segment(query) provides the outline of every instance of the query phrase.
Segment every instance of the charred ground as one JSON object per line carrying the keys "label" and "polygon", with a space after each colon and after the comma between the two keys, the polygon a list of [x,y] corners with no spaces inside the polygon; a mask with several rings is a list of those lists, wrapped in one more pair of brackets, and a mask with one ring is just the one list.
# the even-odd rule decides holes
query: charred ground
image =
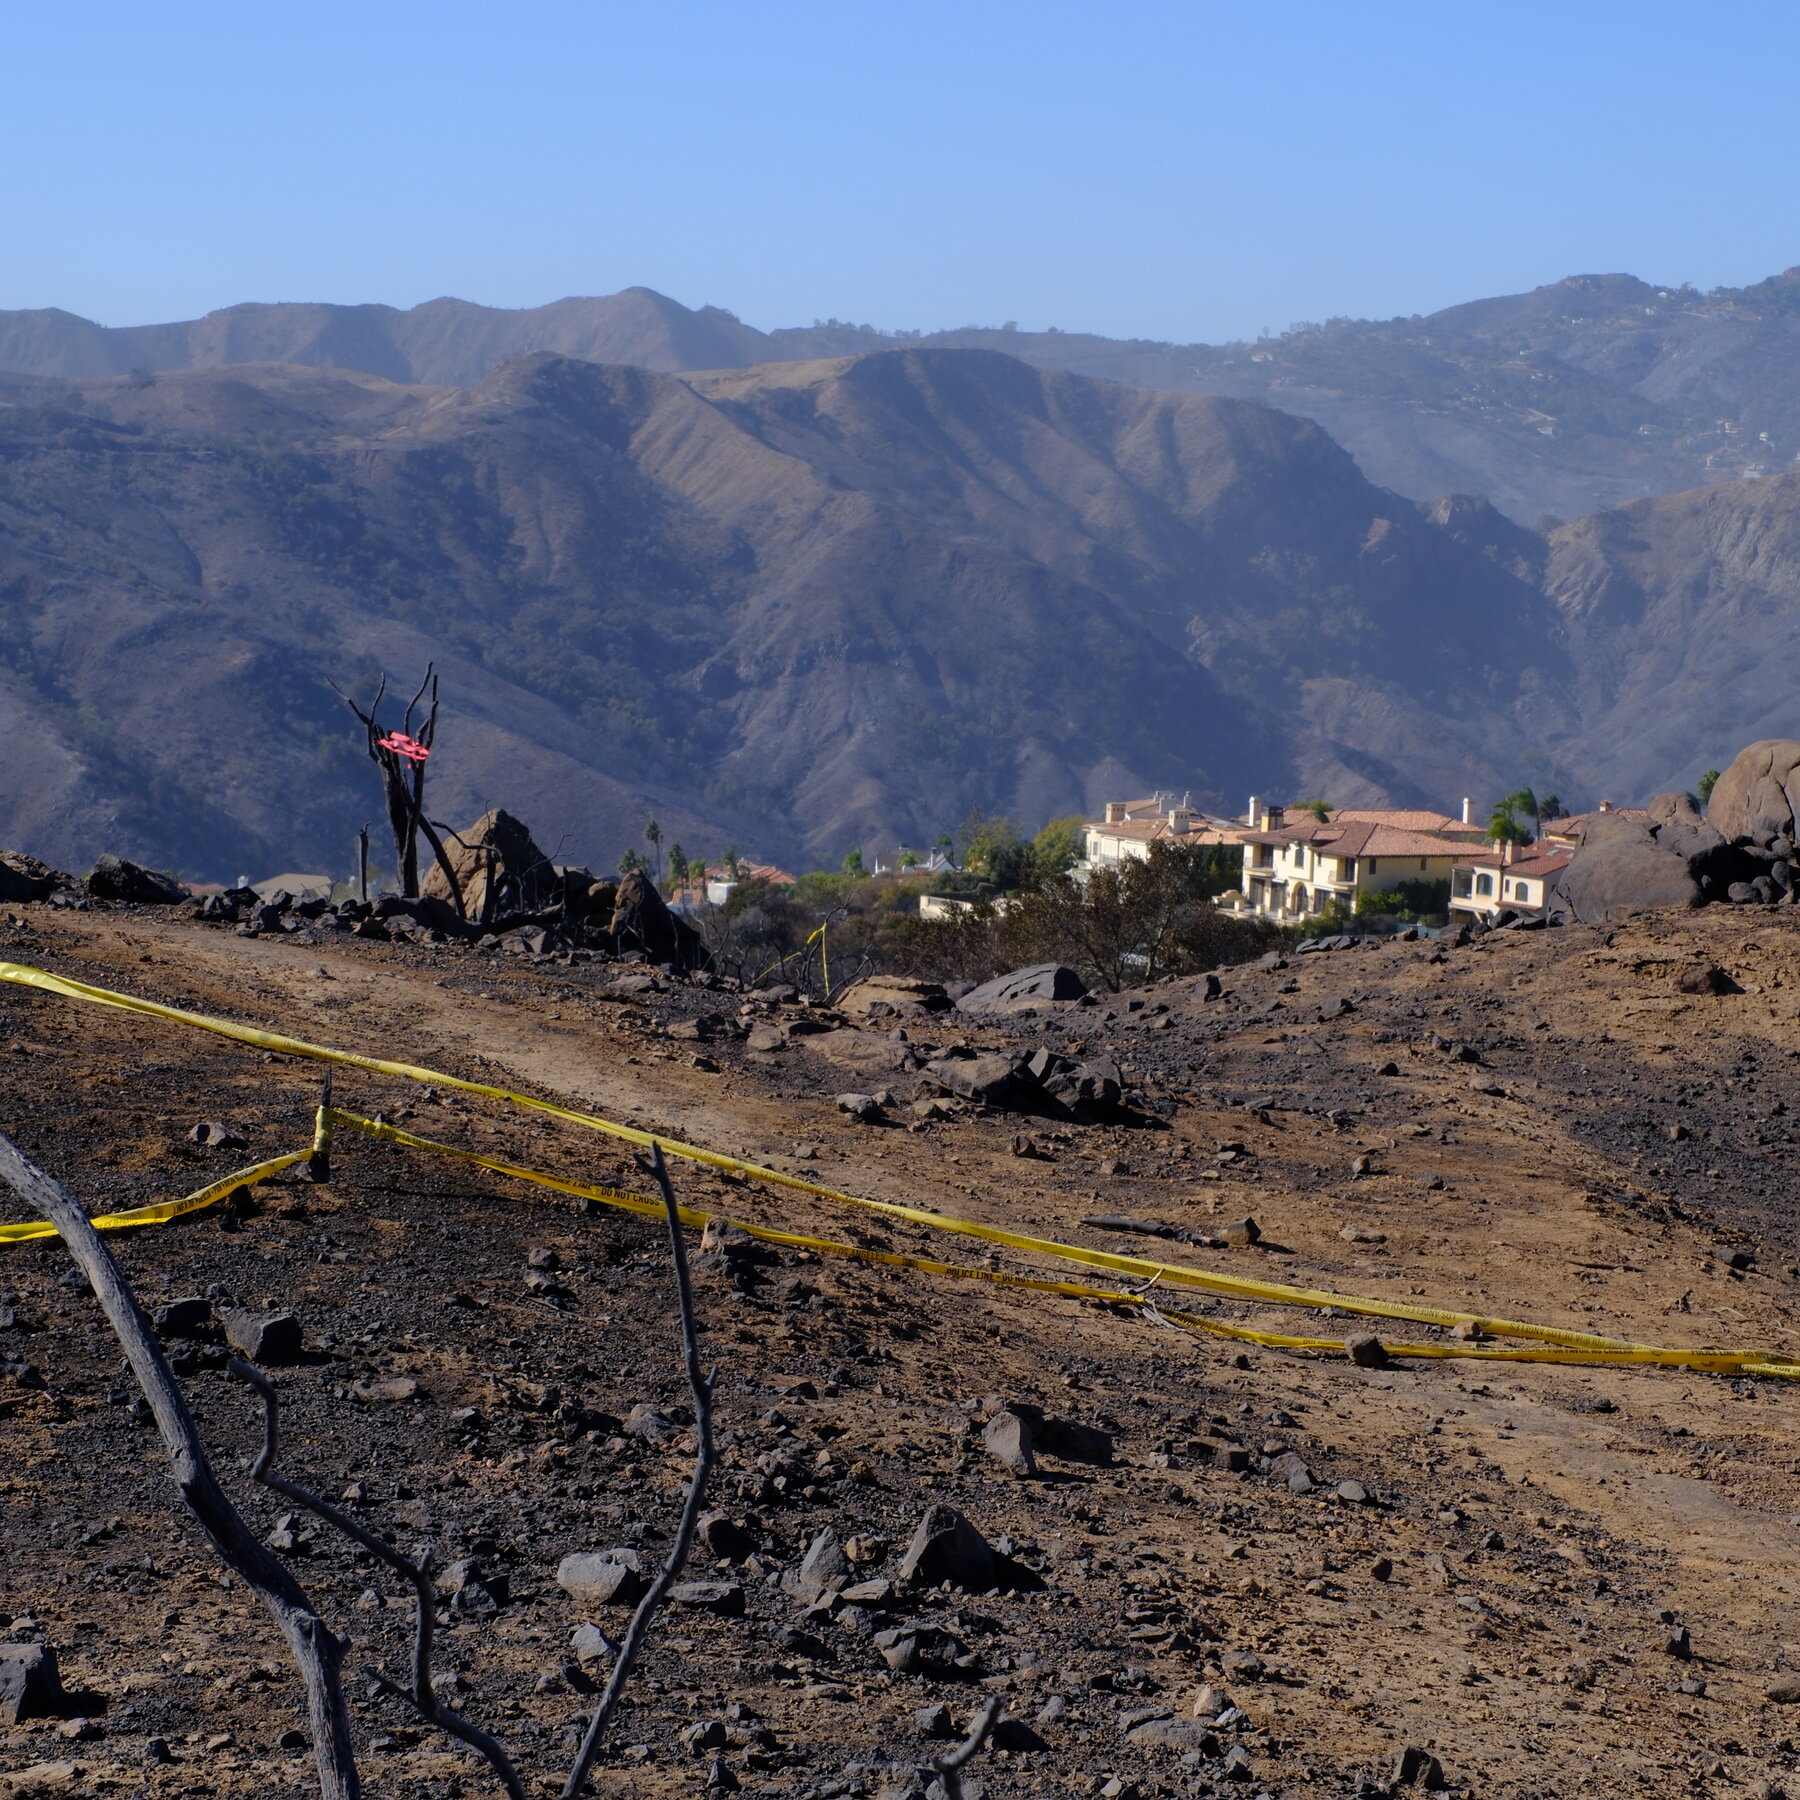
{"label": "charred ground", "polygon": [[[727,1466],[716,1498],[759,1549],[716,1575],[742,1585],[746,1615],[666,1614],[600,1791],[699,1792],[717,1754],[749,1792],[823,1796],[897,1789],[936,1749],[915,1716],[942,1701],[959,1717],[994,1689],[1043,1742],[983,1762],[988,1795],[1096,1792],[1111,1777],[1149,1793],[1354,1794],[1413,1742],[1480,1795],[1737,1792],[1790,1779],[1800,1723],[1767,1697],[1800,1652],[1786,1542],[1800,1499],[1789,1389],[1691,1374],[1446,1361],[1382,1370],[1195,1337],[1080,1303],[788,1255],[749,1276],[702,1257],[701,1298]],[[835,1020],[810,1009],[666,982],[624,993],[617,965],[539,965],[462,948],[247,938],[149,914],[24,908],[5,929],[4,954],[119,988],[556,1097],[845,1188],[1086,1243],[1156,1249],[1081,1226],[1097,1210],[1198,1229],[1253,1214],[1260,1247],[1169,1254],[1281,1279],[1675,1343],[1796,1345],[1792,1176],[1800,935],[1738,912],[1317,954],[1227,973],[1219,1000],[1190,983],[1002,1019]],[[666,1258],[653,1225],[360,1139],[344,1140],[330,1186],[266,1185],[251,1209],[112,1240],[146,1303],[194,1293],[300,1313],[311,1360],[283,1371],[291,1474],[334,1495],[360,1483],[362,1514],[407,1546],[478,1558],[510,1588],[497,1613],[449,1612],[441,1664],[469,1715],[508,1738],[535,1780],[562,1769],[593,1678],[567,1647],[577,1617],[552,1576],[566,1551],[665,1544],[689,1465]],[[98,1736],[46,1719],[0,1732],[0,1769],[72,1761],[71,1791],[159,1795],[306,1792],[297,1685],[273,1630],[174,1509],[161,1454],[96,1310],[55,1244],[0,1248],[13,1317],[0,1396],[0,1613],[52,1642]],[[164,1197],[308,1139],[319,1071],[146,1021],[5,989],[6,1131],[96,1210]],[[957,1504],[1014,1563],[1005,1592],[921,1592],[810,1615],[775,1583],[828,1525],[884,1577],[931,1500]],[[953,1045],[1112,1057],[1125,1073],[1127,1108],[1096,1124],[948,1104],[935,1120],[912,1112],[919,1063]],[[642,1192],[623,1148],[453,1095],[338,1074],[338,1101],[428,1135]],[[397,1668],[407,1636],[398,1594],[323,1531],[298,1529],[297,1569],[366,1664]],[[357,1685],[366,1778],[376,1794],[482,1793],[489,1778]],[[969,1260],[937,1237],[677,1166],[683,1200],[728,1215]],[[1108,1432],[1110,1466],[1045,1458],[1043,1478],[1021,1482],[983,1451],[978,1431],[999,1396]],[[284,1514],[237,1471],[256,1440],[253,1411],[205,1342],[173,1345],[221,1471],[271,1532]],[[1191,1764],[1127,1740],[1136,1714],[1183,1711],[1201,1680],[1225,1685],[1248,1717]],[[947,1679],[889,1671],[871,1634],[902,1620],[928,1621],[974,1660]],[[1217,1303],[1220,1321],[1335,1336],[1349,1323]],[[856,1125],[833,1104],[842,1089],[891,1091],[887,1125]],[[207,1117],[232,1124],[247,1150],[200,1150],[186,1132]],[[1683,994],[1679,975],[1720,966],[1742,992]],[[1262,1466],[1292,1450],[1317,1480],[1301,1494]],[[556,1294],[526,1285],[531,1250],[554,1251]],[[715,1719],[727,1743],[695,1756],[677,1734]],[[621,1429],[646,1404],[670,1435]],[[1241,1743],[1248,1784],[1221,1760]]]}

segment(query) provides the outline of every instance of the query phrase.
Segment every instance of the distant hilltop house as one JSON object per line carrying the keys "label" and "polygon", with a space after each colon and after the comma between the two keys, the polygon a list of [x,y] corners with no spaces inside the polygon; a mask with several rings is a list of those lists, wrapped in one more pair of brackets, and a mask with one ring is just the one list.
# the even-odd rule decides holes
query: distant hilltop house
{"label": "distant hilltop house", "polygon": [[1116,867],[1128,860],[1147,861],[1151,843],[1164,842],[1178,847],[1241,844],[1249,834],[1237,822],[1213,817],[1192,807],[1185,797],[1177,801],[1172,793],[1160,792],[1143,799],[1107,802],[1103,819],[1084,823],[1084,856],[1074,872],[1079,876],[1100,867]]}
{"label": "distant hilltop house", "polygon": [[1472,856],[1452,868],[1450,913],[1492,924],[1505,912],[1529,916],[1542,914],[1551,882],[1573,859],[1576,845],[1551,842],[1549,833],[1536,845],[1520,848],[1508,843],[1491,853]]}
{"label": "distant hilltop house", "polygon": [[740,882],[756,881],[775,887],[795,885],[798,877],[778,867],[754,863],[740,859],[734,868],[724,863],[706,865],[703,870],[691,870],[686,882],[671,891],[668,902],[673,910],[692,911],[705,905],[724,906]]}
{"label": "distant hilltop house", "polygon": [[1290,822],[1288,809],[1263,803],[1253,796],[1237,839],[1245,845],[1240,893],[1222,897],[1219,904],[1240,914],[1292,925],[1323,914],[1334,907],[1353,912],[1359,895],[1392,892],[1412,883],[1450,884],[1455,866],[1468,860],[1484,839],[1483,827],[1473,824],[1471,802],[1464,800],[1461,818],[1424,809],[1341,809],[1321,819],[1304,810]]}

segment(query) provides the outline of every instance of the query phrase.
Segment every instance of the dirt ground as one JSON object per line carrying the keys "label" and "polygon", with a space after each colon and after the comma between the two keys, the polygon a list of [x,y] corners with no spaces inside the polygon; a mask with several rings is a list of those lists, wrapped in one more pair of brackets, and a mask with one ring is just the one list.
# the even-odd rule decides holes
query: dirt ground
{"label": "dirt ground", "polygon": [[[945,1703],[958,1725],[993,1691],[1024,1729],[975,1770],[989,1798],[1067,1794],[1342,1796],[1385,1792],[1404,1745],[1429,1751],[1455,1790],[1490,1797],[1800,1793],[1800,1709],[1768,1697],[1800,1670],[1791,1547],[1800,1518],[1799,1392],[1786,1381],[1453,1359],[1376,1368],[1190,1333],[1081,1301],[790,1254],[748,1275],[701,1257],[698,1300],[718,1374],[719,1508],[745,1527],[755,1553],[693,1575],[738,1585],[744,1613],[667,1611],[593,1786],[604,1794],[678,1795],[721,1783],[792,1797],[923,1793],[921,1710]],[[617,965],[540,965],[459,947],[240,936],[152,912],[0,912],[0,956],[348,1048],[526,1089],[844,1188],[1066,1240],[1284,1281],[1672,1344],[1800,1350],[1794,1123],[1800,1120],[1800,937],[1790,913],[1724,909],[1593,929],[1498,934],[1459,949],[1400,942],[1227,971],[1217,1000],[1190,982],[983,1023],[953,1014],[749,1049],[733,1022],[745,997],[678,986],[616,998]],[[282,1467],[440,1564],[471,1555],[507,1593],[496,1611],[446,1610],[440,1662],[458,1706],[510,1743],[533,1792],[555,1792],[603,1665],[569,1649],[580,1615],[552,1577],[566,1552],[667,1546],[691,1458],[665,1250],[652,1223],[344,1133],[329,1186],[271,1182],[242,1217],[224,1211],[109,1240],[147,1306],[188,1294],[300,1315],[308,1360],[275,1371],[289,1420]],[[294,1675],[276,1630],[177,1508],[160,1445],[92,1299],[54,1243],[0,1248],[0,1637],[53,1644],[79,1716],[0,1727],[0,1772],[60,1764],[44,1791],[155,1796],[316,1792]],[[17,988],[0,986],[1,1128],[96,1211],[170,1197],[309,1140],[319,1067]],[[408,1610],[368,1558],[303,1518],[293,1566],[342,1634],[371,1795],[497,1792],[488,1772],[370,1688],[364,1670],[404,1671]],[[1128,1108],[1090,1125],[961,1105],[930,1121],[910,1110],[925,1055],[953,1044],[1111,1055],[1125,1067]],[[426,1135],[642,1193],[625,1145],[468,1097],[339,1071],[337,1101]],[[1010,1561],[998,1591],[901,1590],[808,1610],[778,1584],[824,1528],[851,1545],[856,1581],[890,1578],[926,1505],[957,1505]],[[682,1199],[734,1217],[977,1263],[979,1246],[678,1164]],[[222,1477],[257,1528],[278,1531],[291,1508],[248,1481],[257,1420],[214,1345],[170,1343]],[[1110,1433],[1111,1465],[1047,1457],[1025,1481],[984,1451],[979,1428],[1002,1398]],[[1201,1683],[1226,1688],[1242,1714],[1186,1753],[1126,1737],[1146,1717],[1187,1715]],[[1211,1250],[1084,1227],[1096,1211],[1204,1230],[1253,1215],[1260,1244]],[[1349,1318],[1200,1300],[1219,1322],[1341,1338]],[[949,1646],[935,1671],[891,1670],[876,1635],[915,1620]],[[833,1104],[840,1091],[890,1092],[887,1124],[855,1124]],[[205,1118],[234,1126],[247,1149],[202,1149],[187,1133]],[[1740,992],[1686,994],[1678,976],[1718,966]],[[751,1003],[764,1025],[804,1013]],[[717,1720],[700,1751],[677,1734]],[[634,1405],[668,1422],[626,1429]]]}

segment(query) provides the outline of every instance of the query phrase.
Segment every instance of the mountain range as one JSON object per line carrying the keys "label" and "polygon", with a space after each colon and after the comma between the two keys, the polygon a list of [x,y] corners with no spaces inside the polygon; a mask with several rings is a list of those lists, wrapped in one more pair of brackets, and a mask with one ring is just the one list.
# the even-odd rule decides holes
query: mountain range
{"label": "mountain range", "polygon": [[1027,823],[1159,787],[1237,811],[1248,793],[1448,806],[1531,782],[1575,804],[1689,782],[1751,737],[1792,726],[1784,668],[1800,582],[1800,477],[1761,478],[1630,503],[1540,536],[1479,499],[1416,502],[1378,484],[1316,423],[1240,398],[1120,386],[984,350],[906,346],[683,375],[535,350],[460,385],[284,361],[86,376],[0,375],[0,840],[72,866],[104,848],[204,877],[348,864],[351,833],[379,810],[353,722],[330,683],[366,697],[383,669],[403,686],[435,658],[446,687],[432,811],[453,824],[504,803],[565,859],[610,863],[652,813],[687,850],[832,864],[853,845],[925,844],[977,805]]}
{"label": "mountain range", "polygon": [[541,351],[674,374],[901,349],[994,349],[1039,366],[1160,390],[1227,394],[1313,419],[1349,450],[1372,481],[1415,499],[1476,493],[1525,526],[1551,526],[1621,502],[1795,468],[1800,443],[1800,269],[1748,287],[1702,291],[1619,275],[1579,275],[1527,292],[1387,321],[1332,319],[1251,343],[1181,345],[1009,327],[887,334],[837,321],[763,332],[715,306],[692,310],[647,288],[511,311],[445,298],[406,310],[377,305],[239,304],[184,323],[108,329],[58,309],[0,312],[0,370],[67,378],[265,362],[352,369],[407,383],[470,386],[512,358]]}

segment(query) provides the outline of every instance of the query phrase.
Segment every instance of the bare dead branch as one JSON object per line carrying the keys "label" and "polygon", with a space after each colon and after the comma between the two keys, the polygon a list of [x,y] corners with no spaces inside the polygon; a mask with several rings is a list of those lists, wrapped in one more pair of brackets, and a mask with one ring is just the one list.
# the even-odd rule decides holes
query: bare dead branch
{"label": "bare dead branch", "polygon": [[341,1680],[342,1643],[327,1627],[289,1569],[261,1543],[232,1504],[214,1474],[192,1416],[129,1283],[76,1200],[0,1134],[0,1177],[27,1205],[56,1228],[77,1267],[81,1269],[115,1333],[154,1415],[181,1496],[227,1566],[260,1598],[284,1635],[305,1685],[322,1800],[360,1800],[361,1792]]}
{"label": "bare dead branch", "polygon": [[690,1276],[679,1209],[659,1143],[652,1141],[649,1169],[662,1194],[669,1233],[682,1340],[684,1367],[694,1404],[696,1449],[694,1472],[673,1545],[661,1572],[636,1608],[607,1683],[562,1791],[562,1800],[573,1800],[582,1792],[609,1723],[640,1653],[650,1623],[689,1557],[714,1462],[711,1409],[713,1382],[702,1370]]}
{"label": "bare dead branch", "polygon": [[960,1745],[936,1759],[931,1766],[940,1777],[946,1800],[965,1800],[960,1772],[984,1747],[1000,1717],[1003,1700],[996,1696],[990,1699],[972,1722],[969,1735]]}
{"label": "bare dead branch", "polygon": [[309,1489],[273,1472],[273,1465],[279,1450],[279,1406],[275,1386],[259,1368],[236,1358],[227,1363],[230,1374],[255,1389],[263,1401],[263,1445],[251,1472],[254,1479],[324,1520],[410,1582],[415,1595],[415,1628],[411,1690],[406,1689],[378,1674],[375,1679],[383,1691],[410,1703],[423,1719],[473,1748],[488,1761],[511,1800],[525,1800],[525,1789],[502,1744],[440,1701],[432,1684],[436,1599],[429,1571]]}

